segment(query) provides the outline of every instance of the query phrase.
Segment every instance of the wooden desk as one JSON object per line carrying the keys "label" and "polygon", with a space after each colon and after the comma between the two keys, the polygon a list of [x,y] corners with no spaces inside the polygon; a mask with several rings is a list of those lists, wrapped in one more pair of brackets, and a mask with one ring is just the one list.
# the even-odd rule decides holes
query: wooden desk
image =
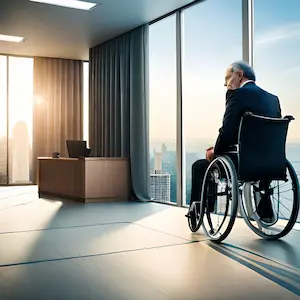
{"label": "wooden desk", "polygon": [[93,157],[76,159],[72,158],[60,158],[38,157],[37,180],[39,195],[43,195],[41,194],[56,196],[63,198],[70,198],[84,202],[128,201],[131,193],[130,164],[129,159],[119,158],[111,158]]}

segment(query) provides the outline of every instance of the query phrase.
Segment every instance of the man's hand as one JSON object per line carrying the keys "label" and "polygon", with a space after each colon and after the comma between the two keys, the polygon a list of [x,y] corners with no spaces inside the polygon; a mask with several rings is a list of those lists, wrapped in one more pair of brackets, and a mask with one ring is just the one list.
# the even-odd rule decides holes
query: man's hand
{"label": "man's hand", "polygon": [[206,160],[210,161],[208,162],[212,161],[214,154],[214,147],[208,147],[210,148],[206,149]]}

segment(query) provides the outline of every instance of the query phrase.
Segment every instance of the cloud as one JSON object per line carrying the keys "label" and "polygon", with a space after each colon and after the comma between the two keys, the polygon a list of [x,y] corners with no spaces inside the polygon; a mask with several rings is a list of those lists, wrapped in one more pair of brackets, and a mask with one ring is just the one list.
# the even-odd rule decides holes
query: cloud
{"label": "cloud", "polygon": [[274,28],[272,30],[265,32],[258,36],[256,40],[256,44],[263,44],[280,41],[292,38],[299,36],[300,38],[300,22],[288,24],[285,25],[280,27]]}
{"label": "cloud", "polygon": [[297,72],[300,72],[300,67],[294,67],[296,68],[289,69],[283,72],[283,75],[286,75]]}

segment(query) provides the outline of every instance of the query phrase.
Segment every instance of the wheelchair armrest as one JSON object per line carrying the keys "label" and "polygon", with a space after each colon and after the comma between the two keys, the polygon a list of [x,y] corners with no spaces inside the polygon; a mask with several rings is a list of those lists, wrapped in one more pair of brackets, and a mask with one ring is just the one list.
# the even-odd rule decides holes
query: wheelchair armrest
{"label": "wheelchair armrest", "polygon": [[239,153],[238,148],[239,150],[239,145],[237,144],[235,145],[230,146],[228,151],[224,152],[224,155],[229,154],[237,154]]}
{"label": "wheelchair armrest", "polygon": [[285,119],[289,119],[287,120],[291,121],[296,119],[294,117],[290,115],[287,115],[283,118]]}
{"label": "wheelchair armrest", "polygon": [[229,147],[229,151],[224,152],[227,154],[227,153],[234,154],[238,154],[239,146],[238,144],[234,145],[233,145]]}

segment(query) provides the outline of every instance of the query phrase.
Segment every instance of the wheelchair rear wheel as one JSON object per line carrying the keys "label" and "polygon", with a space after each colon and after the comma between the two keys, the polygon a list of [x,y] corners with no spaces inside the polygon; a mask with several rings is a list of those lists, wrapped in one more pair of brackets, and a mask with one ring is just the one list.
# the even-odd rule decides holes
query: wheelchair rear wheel
{"label": "wheelchair rear wheel", "polygon": [[203,220],[203,229],[206,235],[213,241],[220,242],[228,236],[234,224],[237,213],[238,206],[239,190],[238,181],[235,167],[231,159],[227,156],[220,156],[211,162],[206,172],[203,183],[201,199],[201,209],[204,213]]}
{"label": "wheelchair rear wheel", "polygon": [[[299,183],[297,175],[291,163],[287,161],[287,181],[272,181],[269,186],[268,191],[264,190],[259,187],[259,182],[244,183],[242,196],[240,202],[241,212],[246,223],[251,230],[261,237],[268,240],[275,240],[283,237],[291,231],[297,220],[299,209],[299,204],[300,200],[299,195]],[[259,202],[268,200],[268,208],[271,212],[267,222],[261,217],[262,210],[258,208],[264,204]],[[268,193],[268,199],[266,199],[266,193]]]}

